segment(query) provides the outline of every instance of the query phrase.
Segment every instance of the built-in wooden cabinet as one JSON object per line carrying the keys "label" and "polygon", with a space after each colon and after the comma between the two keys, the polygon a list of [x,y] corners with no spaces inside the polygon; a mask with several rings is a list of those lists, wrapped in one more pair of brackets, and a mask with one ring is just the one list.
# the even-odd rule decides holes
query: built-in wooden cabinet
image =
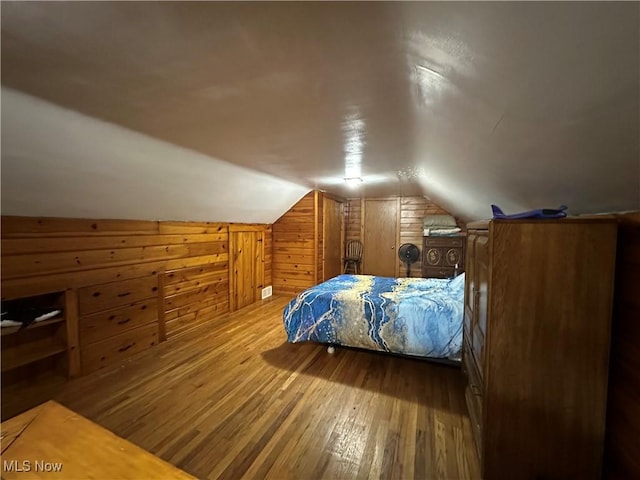
{"label": "built-in wooden cabinet", "polygon": [[[194,328],[213,321],[230,310],[259,299],[262,285],[271,285],[272,241],[271,226],[210,222],[172,222],[1,216],[2,302],[28,298],[64,306],[61,317],[21,330],[14,327],[2,329],[2,418],[54,397],[63,387],[69,376],[89,373],[107,365],[118,365],[121,360],[129,361],[132,355],[167,339],[172,339]],[[290,253],[299,257],[296,249]]]}
{"label": "built-in wooden cabinet", "polygon": [[75,292],[70,290],[63,292],[56,292],[28,297],[2,300],[3,311],[7,311],[60,312],[49,318],[32,323],[27,326],[10,326],[1,328],[2,384],[2,418],[5,419],[30,408],[48,399],[63,386],[69,376],[78,375],[78,350],[76,330],[77,326],[75,312]]}
{"label": "built-in wooden cabinet", "polygon": [[239,225],[229,226],[229,270],[230,310],[234,311],[260,300],[262,291],[265,286],[264,281],[264,243],[265,232],[263,226]]}
{"label": "built-in wooden cabinet", "polygon": [[86,374],[119,361],[157,344],[159,340],[158,311],[158,279],[156,274],[143,277],[78,289],[79,325],[79,334],[81,349],[81,373]]}
{"label": "built-in wooden cabinet", "polygon": [[604,437],[617,224],[611,220],[563,219],[552,221],[493,221],[468,224],[463,356],[463,369],[467,378],[466,399],[484,478],[489,480],[507,478],[530,479],[601,478]]}
{"label": "built-in wooden cabinet", "polygon": [[451,278],[458,275],[464,271],[464,263],[466,240],[464,236],[443,237],[433,236],[425,236],[423,239],[422,252],[422,276],[436,278]]}

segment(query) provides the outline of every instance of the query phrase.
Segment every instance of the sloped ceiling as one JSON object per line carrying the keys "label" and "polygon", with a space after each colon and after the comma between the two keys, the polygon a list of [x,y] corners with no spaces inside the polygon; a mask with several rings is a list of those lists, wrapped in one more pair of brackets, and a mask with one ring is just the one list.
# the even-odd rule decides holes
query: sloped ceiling
{"label": "sloped ceiling", "polygon": [[2,214],[12,215],[84,218],[102,218],[256,223],[273,223],[309,190],[305,187],[267,174],[236,165],[68,110],[7,88],[2,87]]}
{"label": "sloped ceiling", "polygon": [[[317,188],[344,196],[368,196],[424,194],[465,219],[487,218],[491,202],[508,211],[567,204],[572,214],[640,209],[640,3],[608,2],[374,2],[258,2],[110,2],[62,3],[2,2],[2,84],[92,117],[183,148],[167,153],[155,168],[168,179],[190,164],[183,159],[187,149],[216,171],[221,160],[268,175],[259,181],[285,181],[293,190]],[[205,179],[190,186],[195,192],[176,209],[201,209],[205,194],[216,195]],[[254,185],[245,182],[246,188],[223,190],[226,199],[239,204],[256,199],[243,197]],[[3,104],[3,210],[9,198],[5,194],[6,161],[4,126],[12,121]],[[55,181],[55,166],[39,166],[28,173]],[[358,191],[347,189],[343,179],[357,175],[365,180]],[[274,201],[272,216],[278,217],[285,209]],[[133,157],[122,168],[135,170],[137,159]],[[269,210],[271,199],[261,198],[263,208]],[[85,199],[86,211],[95,207],[91,199]],[[14,147],[24,153],[30,144]]]}

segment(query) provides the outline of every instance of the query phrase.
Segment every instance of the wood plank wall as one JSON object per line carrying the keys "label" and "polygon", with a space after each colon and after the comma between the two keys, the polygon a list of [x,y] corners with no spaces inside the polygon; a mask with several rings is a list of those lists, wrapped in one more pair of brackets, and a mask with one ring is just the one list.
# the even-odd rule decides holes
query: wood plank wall
{"label": "wood plank wall", "polygon": [[[109,291],[128,282],[146,282],[149,277],[157,277],[158,299],[158,317],[166,322],[166,331],[160,330],[160,337],[170,338],[203,323],[208,322],[229,311],[229,226],[234,224],[203,222],[172,222],[20,217],[3,216],[1,221],[2,298],[15,298],[77,288],[81,297],[104,299]],[[271,282],[271,226],[262,225],[265,240],[267,247],[264,266],[265,280]],[[131,308],[131,324],[136,324],[136,314],[148,316],[146,309],[138,310]],[[127,303],[135,302],[135,294],[127,290]],[[100,333],[92,332],[92,340],[98,340]],[[110,303],[99,306],[98,310],[114,306]]]}
{"label": "wood plank wall", "polygon": [[272,281],[273,243],[272,225],[266,225],[264,231],[264,286],[272,286],[273,280]]}
{"label": "wood plank wall", "polygon": [[[436,204],[420,196],[409,196],[400,198],[400,230],[399,234],[400,242],[396,248],[405,243],[412,243],[418,246],[422,251],[423,227],[423,219],[425,215],[444,214],[450,213]],[[364,228],[362,217],[362,199],[358,198],[347,199],[346,220],[346,241],[354,239],[362,240]],[[420,260],[411,267],[411,277],[421,277]],[[406,266],[398,259],[400,276],[406,276]],[[457,218],[458,225],[464,229],[465,224]]]}
{"label": "wood plank wall", "polygon": [[274,294],[291,296],[317,283],[318,257],[318,247],[317,236],[322,234],[318,224],[317,211],[318,191],[311,191],[273,224],[272,229],[273,242],[272,279]]}
{"label": "wood plank wall", "polygon": [[344,211],[345,213],[345,245],[350,240],[361,240],[362,199],[358,198],[346,199]]}
{"label": "wood plank wall", "polygon": [[316,271],[316,279],[315,284],[322,283],[324,276],[323,252],[324,250],[324,238],[323,229],[324,221],[323,217],[324,213],[324,195],[320,194],[316,194],[316,223],[317,227],[316,236],[317,241],[316,258],[316,262],[317,266]]}
{"label": "wood plank wall", "polygon": [[612,343],[611,349],[605,465],[605,477],[615,479],[640,478],[640,409],[640,213],[619,216],[620,224],[618,236],[618,243]]}

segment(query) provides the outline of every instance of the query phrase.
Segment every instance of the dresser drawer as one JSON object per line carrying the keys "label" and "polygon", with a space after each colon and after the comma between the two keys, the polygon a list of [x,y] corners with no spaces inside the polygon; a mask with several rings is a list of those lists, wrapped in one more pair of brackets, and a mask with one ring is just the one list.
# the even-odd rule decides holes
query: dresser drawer
{"label": "dresser drawer", "polygon": [[464,270],[464,256],[462,247],[458,248],[448,248],[444,249],[443,262],[444,266],[454,267],[457,265],[460,270]]}
{"label": "dresser drawer", "polygon": [[[422,255],[423,276],[428,277],[444,278],[451,277],[464,271],[465,254],[464,253],[464,243],[467,237],[424,237]],[[438,268],[438,270],[428,270],[433,268]],[[445,268],[450,270],[443,270]]]}
{"label": "dresser drawer", "polygon": [[128,331],[122,334],[88,345],[83,345],[81,349],[81,368],[83,375],[94,371],[108,365],[116,363],[134,354],[145,350],[157,344],[159,337],[157,324],[154,323],[149,325],[139,327]]}
{"label": "dresser drawer", "polygon": [[439,247],[437,246],[448,247],[462,247],[466,237],[461,236],[459,237],[424,237],[424,246],[432,246]]}
{"label": "dresser drawer", "polygon": [[444,262],[445,251],[446,249],[442,247],[433,247],[425,246],[423,250],[423,265],[426,267],[441,266]]}
{"label": "dresser drawer", "polygon": [[424,267],[423,269],[422,276],[428,278],[451,278],[454,276],[455,270],[454,268],[438,267]]}
{"label": "dresser drawer", "polygon": [[481,409],[478,408],[477,396],[473,394],[469,386],[465,390],[465,398],[469,414],[472,429],[478,455],[481,465],[483,458],[483,439],[482,435],[483,427],[481,421]]}
{"label": "dresser drawer", "polygon": [[78,301],[80,314],[85,315],[112,308],[123,305],[127,305],[142,300],[157,297],[158,284],[157,277],[154,275],[146,277],[82,288],[78,292]]}
{"label": "dresser drawer", "polygon": [[85,345],[106,339],[113,336],[118,335],[134,328],[157,321],[158,315],[158,302],[156,298],[153,298],[129,305],[81,317],[79,321],[79,330],[80,344]]}

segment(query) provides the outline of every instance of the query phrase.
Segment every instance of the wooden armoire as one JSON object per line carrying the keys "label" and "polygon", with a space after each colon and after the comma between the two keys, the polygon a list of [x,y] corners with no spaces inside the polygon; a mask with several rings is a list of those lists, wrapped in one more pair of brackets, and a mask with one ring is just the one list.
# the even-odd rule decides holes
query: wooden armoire
{"label": "wooden armoire", "polygon": [[606,405],[617,225],[611,219],[577,218],[556,220],[496,220],[468,224],[463,357],[463,369],[467,378],[466,398],[484,479],[595,479],[601,476]]}

